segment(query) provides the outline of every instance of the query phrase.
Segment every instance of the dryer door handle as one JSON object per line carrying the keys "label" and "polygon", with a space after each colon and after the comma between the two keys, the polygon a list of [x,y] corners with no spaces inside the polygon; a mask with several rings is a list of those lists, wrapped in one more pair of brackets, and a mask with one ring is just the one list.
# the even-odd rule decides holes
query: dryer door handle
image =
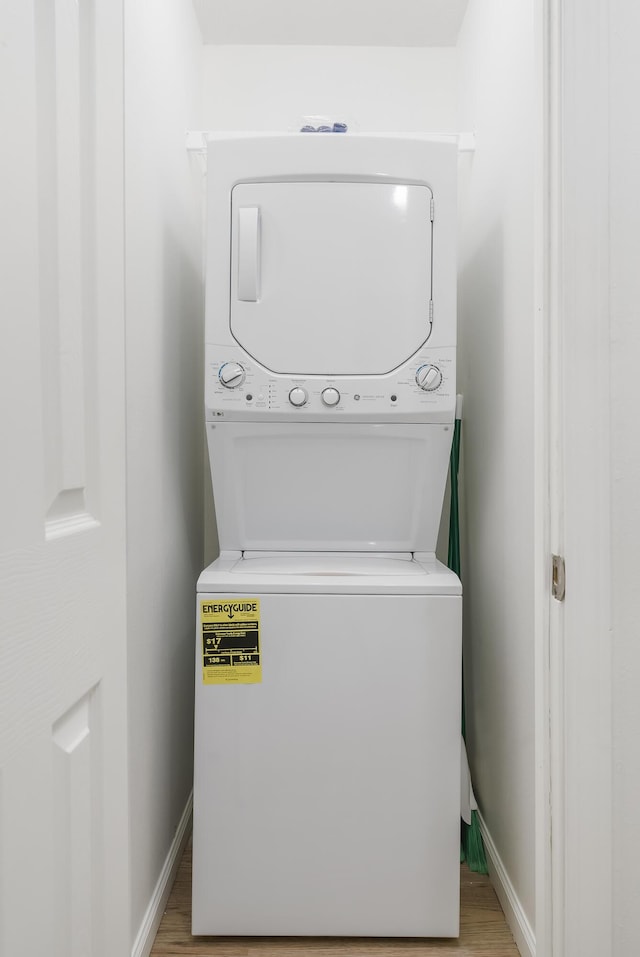
{"label": "dryer door handle", "polygon": [[258,302],[260,293],[260,208],[256,206],[250,207],[239,207],[238,212],[238,259],[237,296],[238,300],[250,302]]}

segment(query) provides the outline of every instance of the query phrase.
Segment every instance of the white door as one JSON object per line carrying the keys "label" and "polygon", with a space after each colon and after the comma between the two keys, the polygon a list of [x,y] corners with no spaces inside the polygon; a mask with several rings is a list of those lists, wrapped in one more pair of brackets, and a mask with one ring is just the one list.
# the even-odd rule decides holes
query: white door
{"label": "white door", "polygon": [[125,678],[122,91],[122,5],[108,0],[31,2],[8,0],[3,9],[0,78],[3,100],[0,176],[3,215],[0,220],[0,286],[2,290],[0,526],[0,947],[2,957],[119,957],[129,951],[127,867],[126,694]]}
{"label": "white door", "polygon": [[429,336],[432,259],[431,190],[426,186],[353,182],[239,183],[232,192],[231,333],[248,354],[272,371],[287,374],[374,375],[390,372],[416,353]]}

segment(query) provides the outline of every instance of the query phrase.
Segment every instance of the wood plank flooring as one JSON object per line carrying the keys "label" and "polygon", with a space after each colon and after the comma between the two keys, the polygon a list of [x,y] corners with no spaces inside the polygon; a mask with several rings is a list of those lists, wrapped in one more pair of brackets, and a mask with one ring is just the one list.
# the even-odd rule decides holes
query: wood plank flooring
{"label": "wood plank flooring", "polygon": [[471,873],[464,865],[461,871],[461,934],[459,939],[424,940],[420,939],[337,938],[250,938],[192,937],[190,931],[191,909],[191,847],[190,843],[184,854],[150,957],[256,957],[306,957],[356,957],[421,957],[520,957],[488,878]]}

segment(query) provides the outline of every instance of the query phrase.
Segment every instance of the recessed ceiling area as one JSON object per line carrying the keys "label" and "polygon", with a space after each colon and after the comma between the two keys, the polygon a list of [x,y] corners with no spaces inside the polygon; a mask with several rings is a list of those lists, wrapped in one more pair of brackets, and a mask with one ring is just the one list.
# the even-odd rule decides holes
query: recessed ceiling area
{"label": "recessed ceiling area", "polygon": [[468,0],[267,0],[193,0],[206,44],[315,45],[349,46],[434,47],[455,45]]}

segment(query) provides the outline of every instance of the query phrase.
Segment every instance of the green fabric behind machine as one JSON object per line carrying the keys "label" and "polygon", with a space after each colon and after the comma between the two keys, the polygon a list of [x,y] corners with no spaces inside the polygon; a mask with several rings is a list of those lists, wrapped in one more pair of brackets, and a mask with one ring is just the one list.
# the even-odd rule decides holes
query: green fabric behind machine
{"label": "green fabric behind machine", "polygon": [[[461,420],[456,413],[450,463],[450,510],[448,556],[448,567],[460,577],[461,573],[458,484],[461,432]],[[488,873],[485,851],[481,834],[477,810],[471,810],[471,824],[461,821],[461,862],[466,862],[471,871],[484,874]],[[464,690],[464,675],[462,681],[462,736],[466,740],[465,688]]]}

